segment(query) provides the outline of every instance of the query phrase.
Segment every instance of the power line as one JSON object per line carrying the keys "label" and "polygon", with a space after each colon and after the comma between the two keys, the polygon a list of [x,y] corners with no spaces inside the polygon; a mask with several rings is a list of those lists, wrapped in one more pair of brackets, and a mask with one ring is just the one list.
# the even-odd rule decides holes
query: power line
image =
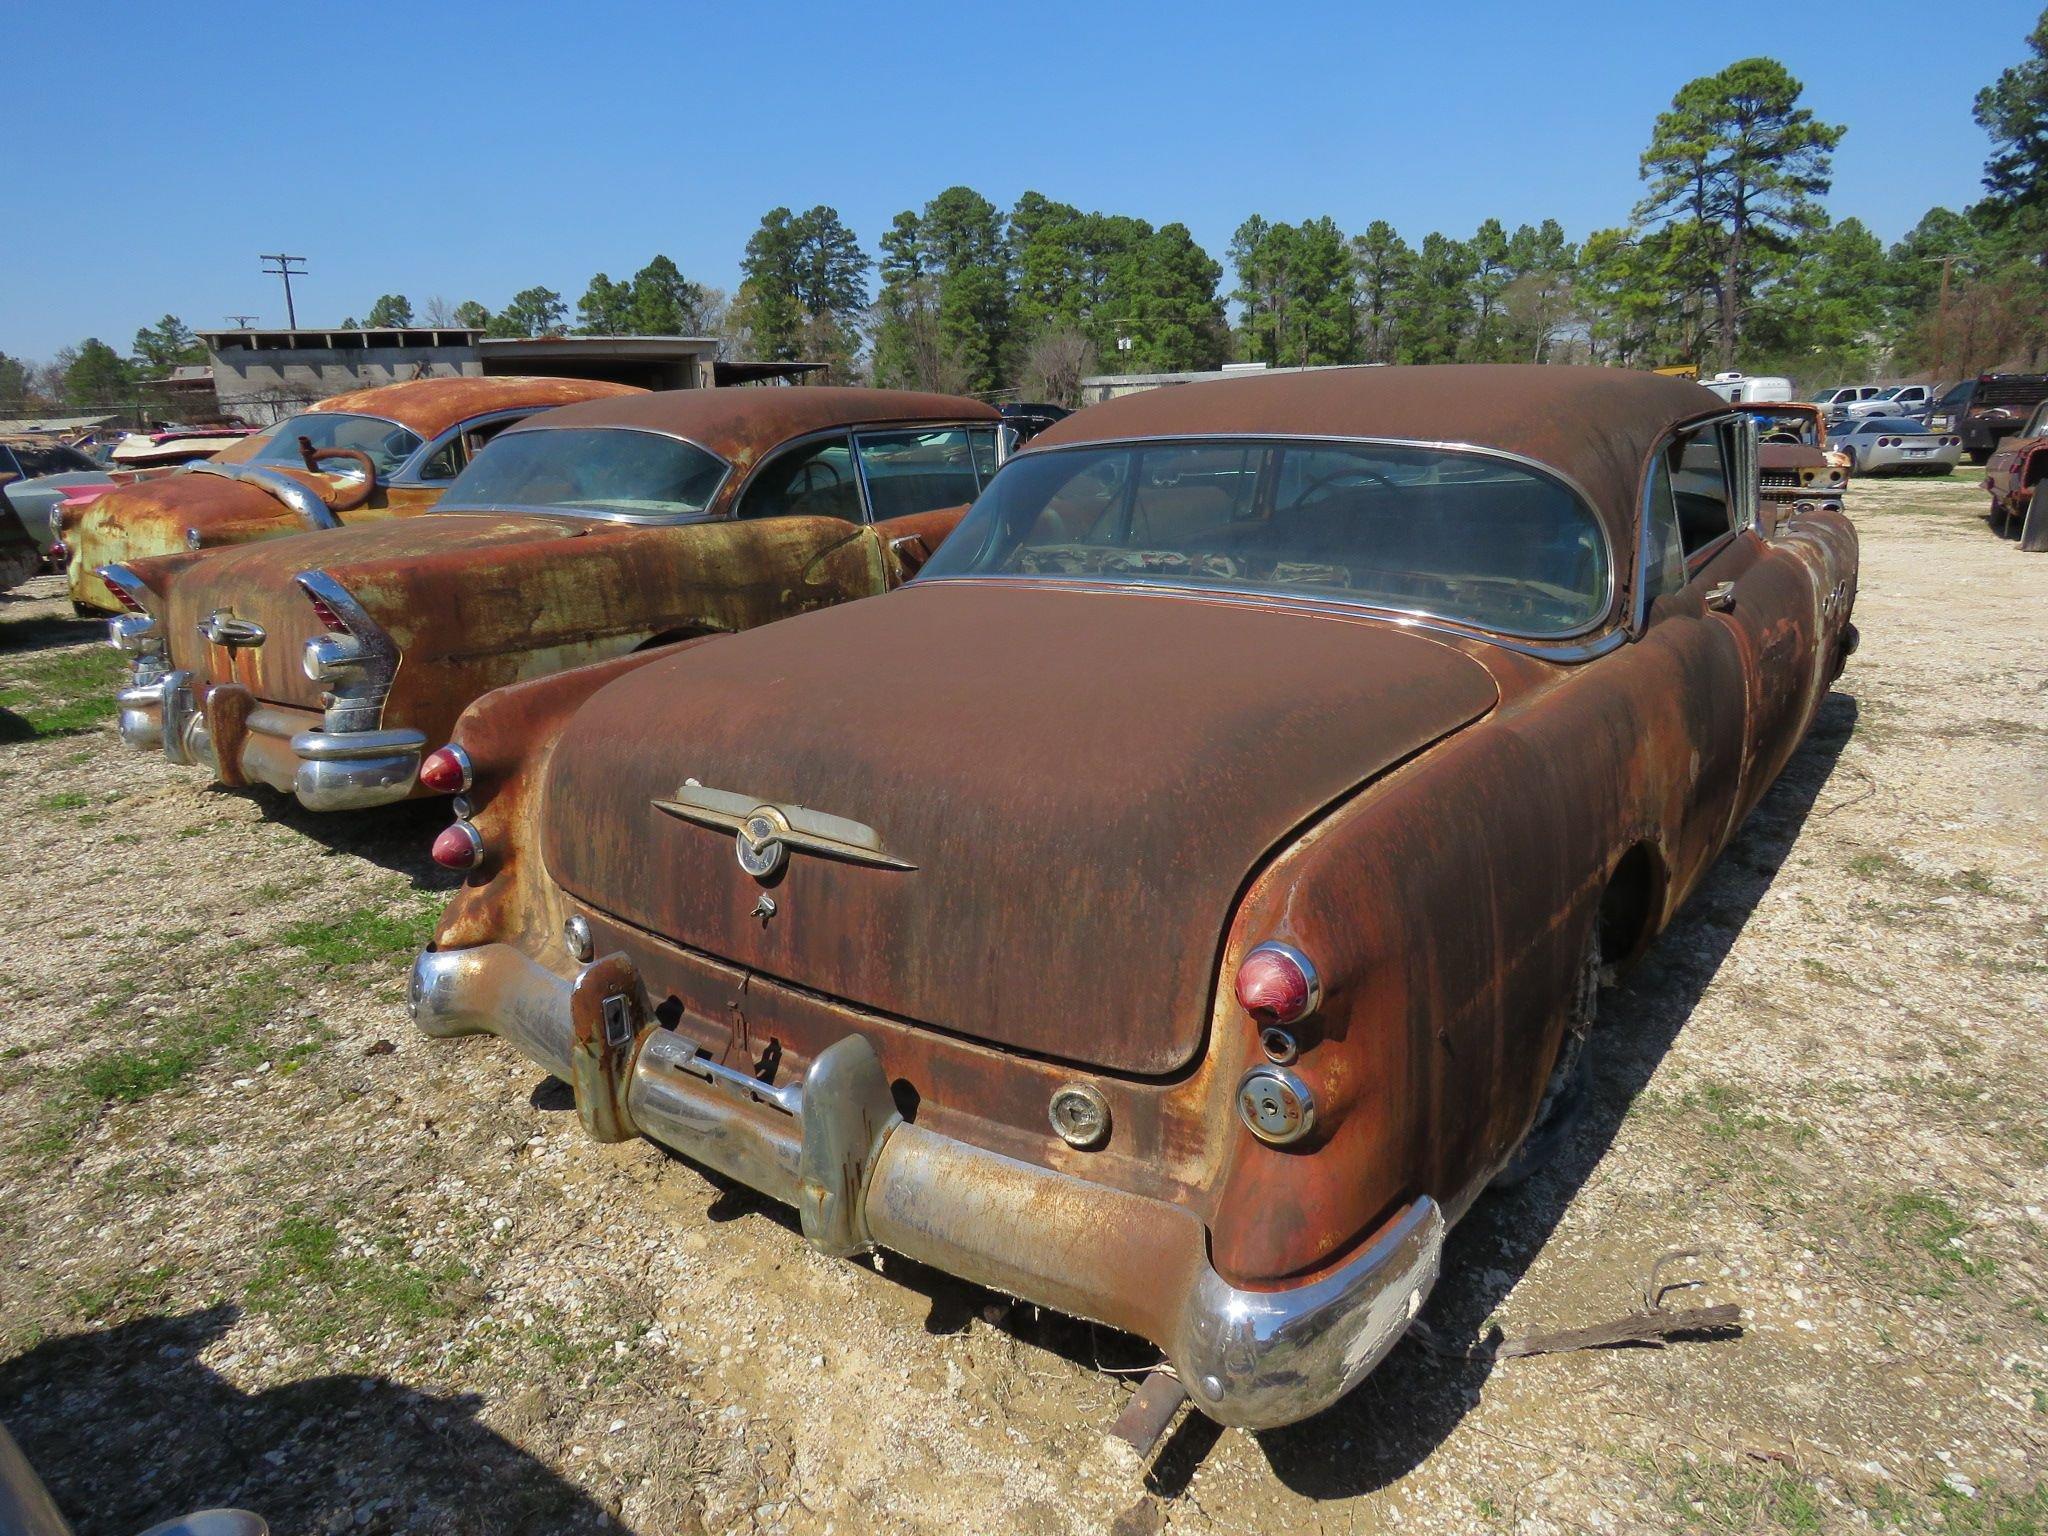
{"label": "power line", "polygon": [[238,329],[249,329],[249,322],[261,317],[253,314],[228,314],[223,318],[235,324]]}
{"label": "power line", "polygon": [[[278,263],[275,267],[266,266],[262,269],[266,275],[276,275],[282,277],[288,313],[288,328],[297,329],[291,282],[293,275],[307,275],[303,264],[306,259],[302,256],[263,253],[260,257],[261,261]],[[300,264],[295,271],[293,263]]]}

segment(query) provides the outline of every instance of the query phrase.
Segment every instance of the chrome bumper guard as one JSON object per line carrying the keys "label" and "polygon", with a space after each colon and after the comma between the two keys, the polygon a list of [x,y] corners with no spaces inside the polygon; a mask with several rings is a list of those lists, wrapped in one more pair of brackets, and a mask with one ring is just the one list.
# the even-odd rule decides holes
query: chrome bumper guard
{"label": "chrome bumper guard", "polygon": [[362,808],[404,800],[412,791],[425,747],[424,733],[412,728],[354,732],[301,731],[290,738],[291,752],[301,760],[293,784],[293,793],[306,808],[318,811]]}
{"label": "chrome bumper guard", "polygon": [[1357,1254],[1313,1280],[1266,1290],[1241,1290],[1208,1263],[1206,1230],[1191,1214],[1139,1195],[1023,1162],[901,1120],[874,1048],[854,1034],[818,1053],[800,1082],[775,1086],[712,1060],[684,1035],[648,1020],[637,978],[623,955],[600,959],[568,981],[505,943],[419,955],[408,992],[414,1023],[432,1037],[495,1033],[574,1088],[580,1118],[602,1141],[642,1135],[798,1208],[805,1237],[827,1255],[843,1256],[881,1247],[1019,1298],[1123,1326],[1110,1297],[1129,1293],[1131,1253],[1117,1238],[1134,1231],[1169,1235],[1173,1252],[1156,1253],[1159,1285],[1143,1302],[1145,1331],[1164,1349],[1197,1407],[1223,1424],[1260,1428],[1293,1422],[1323,1409],[1353,1388],[1401,1337],[1437,1278],[1446,1223],[1435,1201],[1421,1196]]}

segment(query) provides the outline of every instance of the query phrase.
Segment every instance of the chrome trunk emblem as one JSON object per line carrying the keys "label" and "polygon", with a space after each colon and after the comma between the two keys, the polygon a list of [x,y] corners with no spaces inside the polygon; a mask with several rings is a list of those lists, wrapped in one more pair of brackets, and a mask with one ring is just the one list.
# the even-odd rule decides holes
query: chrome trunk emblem
{"label": "chrome trunk emblem", "polygon": [[253,621],[236,618],[226,610],[216,610],[199,622],[197,627],[200,634],[211,643],[231,648],[252,648],[262,645],[267,637],[264,629]]}
{"label": "chrome trunk emblem", "polygon": [[909,870],[917,867],[885,851],[877,832],[865,824],[796,805],[764,803],[742,793],[708,788],[690,780],[678,788],[673,799],[652,801],[657,810],[704,826],[736,834],[736,853],[742,869],[764,883],[782,870],[792,849],[876,867]]}

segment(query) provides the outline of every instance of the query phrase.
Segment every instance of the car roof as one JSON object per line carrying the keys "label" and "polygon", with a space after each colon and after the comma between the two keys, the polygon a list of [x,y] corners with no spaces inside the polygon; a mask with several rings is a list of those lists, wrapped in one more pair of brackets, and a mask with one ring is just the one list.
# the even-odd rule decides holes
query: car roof
{"label": "car roof", "polygon": [[493,412],[524,407],[547,409],[584,401],[645,395],[647,391],[634,386],[597,380],[544,376],[462,376],[422,379],[352,391],[330,397],[307,407],[307,412],[367,414],[391,420],[429,439],[468,419]]}
{"label": "car roof", "polygon": [[1621,552],[1631,547],[1643,474],[1660,443],[1677,427],[1742,410],[1695,382],[1642,371],[1576,365],[1468,364],[1335,368],[1237,377],[1157,388],[1088,407],[1040,433],[1019,453],[1019,458],[1086,443],[1164,436],[1256,436],[1389,439],[1477,447],[1531,459],[1580,486]]}
{"label": "car roof", "polygon": [[638,427],[687,438],[741,468],[789,439],[839,427],[943,421],[1001,421],[995,407],[969,398],[931,393],[829,386],[767,386],[677,390],[571,406],[522,422],[521,432],[578,427]]}

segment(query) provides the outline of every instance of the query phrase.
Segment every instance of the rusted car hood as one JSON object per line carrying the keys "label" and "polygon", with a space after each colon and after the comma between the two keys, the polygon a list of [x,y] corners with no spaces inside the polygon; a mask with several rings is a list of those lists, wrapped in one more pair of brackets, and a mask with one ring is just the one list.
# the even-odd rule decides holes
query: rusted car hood
{"label": "rusted car hood", "polygon": [[[151,553],[185,547],[187,529],[198,528],[210,543],[227,543],[253,536],[276,534],[280,525],[295,526],[298,520],[277,499],[255,485],[208,474],[172,473],[118,486],[96,501],[80,519],[80,531],[91,530],[95,545],[109,548],[123,542]],[[339,479],[279,466],[280,471],[330,495]],[[99,562],[104,564],[120,557],[116,553]]]}
{"label": "rusted car hood", "polygon": [[[405,649],[411,626],[397,622],[380,595],[396,580],[441,556],[472,557],[514,546],[526,547],[581,536],[596,520],[514,513],[432,513],[297,536],[265,539],[238,547],[138,565],[138,575],[164,593],[165,626],[173,663],[212,681],[241,680],[263,700],[319,708],[321,687],[305,677],[300,660],[305,641],[324,632],[294,575],[309,569],[324,570],[360,599]],[[267,633],[263,646],[232,655],[200,639],[197,624],[216,609],[261,624]],[[446,589],[445,602],[455,601],[449,574],[436,566],[427,580]],[[410,592],[399,599],[410,606]]]}
{"label": "rusted car hood", "polygon": [[[548,771],[543,840],[548,871],[573,896],[681,943],[869,1009],[1044,1055],[1142,1075],[1174,1072],[1201,1050],[1218,952],[1240,891],[1267,854],[1364,781],[1489,711],[1499,696],[1491,674],[1457,650],[1382,622],[1159,595],[936,582],[710,642],[622,678],[593,696],[568,726]],[[735,837],[656,809],[686,781],[865,822],[906,871],[797,852],[769,888],[776,914],[753,916],[763,888],[737,865]]]}
{"label": "rusted car hood", "polygon": [[1828,465],[1826,455],[1821,449],[1804,444],[1760,443],[1757,448],[1758,464],[1762,470],[1797,470],[1801,468],[1824,468]]}

